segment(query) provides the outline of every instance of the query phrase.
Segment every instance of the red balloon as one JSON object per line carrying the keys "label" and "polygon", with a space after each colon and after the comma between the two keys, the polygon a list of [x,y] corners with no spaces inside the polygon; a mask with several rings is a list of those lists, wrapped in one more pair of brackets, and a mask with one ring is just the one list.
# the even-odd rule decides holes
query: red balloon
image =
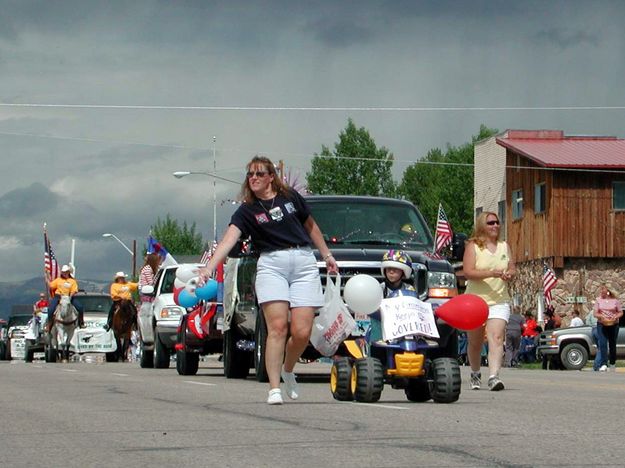
{"label": "red balloon", "polygon": [[475,329],[479,327],[487,320],[489,311],[487,303],[481,298],[472,294],[462,294],[451,299],[436,309],[435,314],[453,327],[462,330],[467,331]]}
{"label": "red balloon", "polygon": [[175,304],[180,305],[178,301],[178,298],[181,291],[185,289],[184,285],[183,287],[178,288],[174,287],[173,290],[173,299]]}

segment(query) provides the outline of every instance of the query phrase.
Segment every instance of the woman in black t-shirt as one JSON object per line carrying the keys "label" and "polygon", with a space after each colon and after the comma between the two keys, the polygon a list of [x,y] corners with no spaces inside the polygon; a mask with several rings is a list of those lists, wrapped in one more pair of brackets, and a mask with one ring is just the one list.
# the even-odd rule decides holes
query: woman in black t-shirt
{"label": "woman in black t-shirt", "polygon": [[[241,197],[243,202],[231,218],[230,224],[209,263],[200,273],[205,277],[212,276],[217,265],[224,260],[239,238],[250,236],[255,247],[260,252],[255,283],[256,295],[265,317],[268,333],[266,345],[266,366],[270,387],[267,404],[283,404],[280,387],[280,377],[284,381],[287,395],[293,400],[299,397],[293,368],[308,344],[313,322],[315,309],[324,304],[318,267],[311,246],[315,246],[326,263],[328,273],[338,273],[338,267],[302,195],[284,185],[273,164],[268,158],[256,156],[247,165],[246,181],[242,185]],[[289,310],[291,314],[290,325],[288,320]],[[287,342],[287,335],[290,330],[290,336]]]}

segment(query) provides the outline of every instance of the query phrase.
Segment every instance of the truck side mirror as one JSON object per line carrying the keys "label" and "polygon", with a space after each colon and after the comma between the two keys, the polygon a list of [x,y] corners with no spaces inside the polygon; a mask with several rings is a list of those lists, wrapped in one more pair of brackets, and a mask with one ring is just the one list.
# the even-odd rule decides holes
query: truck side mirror
{"label": "truck side mirror", "polygon": [[465,245],[468,238],[466,234],[462,233],[457,233],[453,235],[452,244],[452,254],[451,258],[455,261],[462,261],[464,255]]}

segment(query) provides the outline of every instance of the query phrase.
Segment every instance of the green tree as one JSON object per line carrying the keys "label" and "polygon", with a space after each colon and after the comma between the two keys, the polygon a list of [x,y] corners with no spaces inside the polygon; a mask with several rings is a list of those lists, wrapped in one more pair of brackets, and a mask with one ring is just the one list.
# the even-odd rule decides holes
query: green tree
{"label": "green tree", "polygon": [[396,195],[396,185],[392,178],[391,170],[393,162],[393,155],[384,147],[378,148],[367,130],[363,127],[357,128],[352,119],[348,119],[347,127],[339,135],[339,142],[335,143],[334,152],[323,144],[321,153],[314,155],[311,165],[311,171],[306,174],[308,191],[317,194],[339,194],[385,196],[392,197]]}
{"label": "green tree", "polygon": [[173,256],[178,255],[193,255],[201,253],[204,244],[201,233],[196,232],[196,225],[195,221],[190,228],[185,221],[180,226],[177,220],[172,219],[168,213],[164,221],[162,221],[159,216],[155,225],[151,226],[151,230],[152,236],[160,242]]}
{"label": "green tree", "polygon": [[474,152],[474,146],[476,142],[496,134],[498,130],[481,125],[478,135],[473,136],[470,142],[457,147],[447,146],[445,154],[439,149],[430,150],[424,158],[406,169],[398,189],[399,193],[418,206],[431,228],[435,228],[439,204],[441,202],[454,232],[463,232],[470,235],[473,227],[473,204],[474,182],[473,172]]}

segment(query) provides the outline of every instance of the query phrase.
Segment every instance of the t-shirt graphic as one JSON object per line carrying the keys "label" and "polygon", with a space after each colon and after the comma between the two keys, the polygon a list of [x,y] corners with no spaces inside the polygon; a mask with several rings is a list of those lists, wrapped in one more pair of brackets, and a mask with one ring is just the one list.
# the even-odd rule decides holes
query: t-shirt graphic
{"label": "t-shirt graphic", "polygon": [[259,213],[261,214],[256,214],[255,217],[258,224],[262,224],[270,222],[269,221],[269,220],[265,213]]}
{"label": "t-shirt graphic", "polygon": [[292,202],[286,202],[284,206],[289,214],[294,213],[296,210]]}
{"label": "t-shirt graphic", "polygon": [[268,211],[270,215],[273,220],[278,222],[282,220],[284,216],[281,207],[277,206]]}

